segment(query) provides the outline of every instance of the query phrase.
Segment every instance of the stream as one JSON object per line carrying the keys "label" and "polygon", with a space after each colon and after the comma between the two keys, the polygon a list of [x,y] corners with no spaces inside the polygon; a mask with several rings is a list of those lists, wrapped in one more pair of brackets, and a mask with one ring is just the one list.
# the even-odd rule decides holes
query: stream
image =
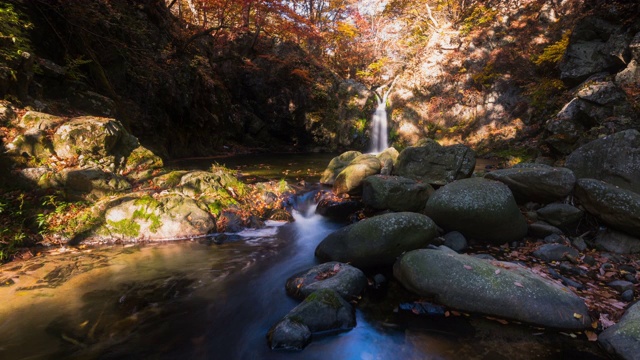
{"label": "stream", "polygon": [[63,248],[20,262],[4,264],[0,271],[0,359],[346,359],[372,360],[377,359],[607,359],[594,343],[587,342],[582,334],[577,337],[522,325],[506,325],[478,316],[462,314],[445,318],[396,311],[399,296],[406,292],[390,281],[388,295],[380,297],[364,296],[356,311],[357,325],[353,330],[332,336],[315,337],[310,345],[301,352],[273,351],[267,347],[266,334],[268,329],[299,303],[285,294],[284,285],[287,278],[318,263],[313,254],[316,246],[326,235],[344,225],[332,222],[314,213],[313,195],[311,191],[295,198],[294,223],[268,222],[266,228],[245,230],[228,242],[216,245],[206,239],[79,249]]}

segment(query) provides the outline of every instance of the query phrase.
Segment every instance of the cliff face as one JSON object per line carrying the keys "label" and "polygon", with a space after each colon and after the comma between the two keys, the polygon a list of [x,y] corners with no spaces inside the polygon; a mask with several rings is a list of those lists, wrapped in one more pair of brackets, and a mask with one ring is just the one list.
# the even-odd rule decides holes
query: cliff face
{"label": "cliff face", "polygon": [[134,2],[105,0],[86,3],[62,1],[33,2],[29,1],[15,1],[16,13],[33,25],[26,36],[30,42],[30,62],[20,68],[19,74],[26,74],[22,80],[3,87],[3,95],[42,111],[64,115],[81,113],[114,117],[121,121],[150,148],[169,157],[195,156],[250,148],[270,150],[339,150],[363,143],[362,133],[357,126],[365,116],[365,103],[354,104],[350,96],[362,96],[362,92],[345,86],[341,80],[320,64],[315,63],[296,45],[264,37],[256,39],[246,33],[224,43],[216,43],[211,36],[195,36],[185,31],[185,24],[171,14],[164,1],[144,0]]}

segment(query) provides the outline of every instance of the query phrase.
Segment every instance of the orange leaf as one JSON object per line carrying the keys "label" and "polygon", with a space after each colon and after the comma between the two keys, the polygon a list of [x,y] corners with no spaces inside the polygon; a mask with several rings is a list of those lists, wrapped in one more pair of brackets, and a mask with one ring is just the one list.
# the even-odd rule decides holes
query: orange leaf
{"label": "orange leaf", "polygon": [[594,342],[598,340],[598,337],[596,333],[592,331],[585,331],[585,335],[586,335],[588,340],[592,342]]}

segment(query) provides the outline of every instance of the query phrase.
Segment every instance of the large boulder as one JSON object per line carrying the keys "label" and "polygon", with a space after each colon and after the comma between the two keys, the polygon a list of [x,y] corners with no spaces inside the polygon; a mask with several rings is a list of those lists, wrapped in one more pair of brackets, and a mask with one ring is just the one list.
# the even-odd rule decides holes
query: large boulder
{"label": "large boulder", "polygon": [[634,305],[627,309],[625,313],[618,323],[608,328],[599,335],[598,342],[609,352],[622,359],[637,360],[640,356],[640,302],[634,303]]}
{"label": "large boulder", "polygon": [[51,142],[44,131],[38,130],[29,130],[23,134],[16,136],[13,141],[6,145],[6,153],[12,156],[19,156],[33,159],[37,162],[41,163],[45,163],[49,161],[49,159],[53,153],[53,150]]}
{"label": "large boulder", "polygon": [[623,53],[630,40],[629,36],[614,36],[619,27],[604,20],[592,16],[581,20],[573,30],[564,57],[559,65],[561,80],[577,83],[584,80],[593,74],[604,71],[613,73],[622,68],[625,60],[616,55]]}
{"label": "large boulder", "polygon": [[357,157],[346,167],[338,174],[333,185],[333,191],[337,194],[359,194],[362,190],[362,183],[365,178],[379,173],[381,169],[381,165],[380,161],[376,156],[369,154],[364,154]]}
{"label": "large boulder", "polygon": [[575,184],[576,178],[571,170],[564,168],[552,167],[540,164],[533,164],[536,166],[522,166],[492,171],[486,174],[485,178],[499,181],[505,184],[510,188],[518,202],[522,202],[533,201],[546,203],[561,199],[570,194]]}
{"label": "large boulder", "polygon": [[640,194],[632,191],[626,190],[602,181],[594,179],[579,179],[576,184],[575,197],[585,209],[607,225],[636,237],[640,237]]}
{"label": "large boulder", "polygon": [[393,174],[409,178],[434,185],[444,185],[458,179],[467,178],[472,174],[475,167],[475,152],[469,148],[461,144],[449,146],[442,146],[434,141],[428,141],[422,146],[405,148],[399,155],[394,169]]}
{"label": "large boulder", "polygon": [[97,168],[87,168],[85,169],[67,169],[63,170],[59,177],[60,181],[64,186],[67,198],[74,200],[78,200],[82,199],[95,201],[105,196],[112,195],[130,190],[132,186],[125,178],[119,175],[103,171]]}
{"label": "large boulder", "polygon": [[81,156],[96,158],[105,157],[112,154],[112,150],[124,135],[128,134],[121,123],[115,119],[87,116],[75,118],[58,127],[53,137],[53,143],[54,149],[58,157],[65,159]]}
{"label": "large boulder", "polygon": [[407,211],[417,212],[423,210],[429,195],[435,191],[431,185],[424,183],[419,183],[414,180],[402,177],[396,176],[374,175],[366,178],[363,183],[363,187],[362,200],[364,204],[373,208],[381,210],[387,209],[398,212]]}
{"label": "large boulder", "polygon": [[34,111],[27,111],[20,119],[17,125],[22,128],[26,129],[39,130],[43,131],[50,130],[54,129],[65,121],[65,118],[45,113]]}
{"label": "large boulder", "polygon": [[421,296],[432,297],[439,303],[464,311],[474,312],[511,319],[545,327],[578,330],[588,328],[591,324],[585,303],[568,288],[546,279],[519,265],[504,262],[484,260],[475,257],[437,249],[422,249],[409,252],[403,255],[394,266],[394,276],[408,289]]}
{"label": "large boulder", "polygon": [[579,148],[569,155],[566,160],[565,166],[573,171],[577,178],[589,178],[601,180],[635,192],[640,194],[640,132],[634,129],[630,129],[590,142]]}
{"label": "large boulder", "polygon": [[301,300],[305,298],[315,291],[322,289],[331,289],[336,291],[340,296],[349,301],[354,299],[361,294],[367,284],[367,279],[362,271],[348,264],[337,262],[328,262],[294,275],[287,280],[285,287],[288,295]]}
{"label": "large boulder", "polygon": [[393,264],[398,256],[407,251],[424,247],[432,243],[437,234],[436,224],[428,217],[422,214],[407,212],[400,212],[381,215],[366,219],[338,230],[327,236],[316,248],[315,255],[323,261],[334,261],[347,262],[357,267],[369,267],[389,265]]}
{"label": "large boulder", "polygon": [[449,231],[459,231],[467,237],[495,244],[502,244],[507,242],[520,240],[527,234],[527,224],[517,205],[509,188],[501,182],[480,178],[470,178],[456,181],[444,186],[431,195],[425,207],[425,213],[429,216],[440,226]]}
{"label": "large boulder", "polygon": [[348,151],[336,157],[335,157],[329,162],[328,166],[324,171],[320,180],[320,183],[329,185],[333,185],[338,174],[351,163],[354,159],[363,154],[358,151]]}
{"label": "large boulder", "polygon": [[301,350],[310,342],[312,334],[317,333],[348,331],[356,326],[355,312],[352,306],[335,291],[330,289],[321,289],[312,293],[299,305],[292,310],[281,320],[270,329],[267,335],[269,346],[273,349],[280,349]]}
{"label": "large boulder", "polygon": [[536,213],[539,219],[544,221],[563,230],[568,231],[575,230],[579,222],[582,218],[584,214],[582,210],[569,204],[559,203],[553,203],[537,210]]}
{"label": "large boulder", "polygon": [[186,238],[206,234],[215,230],[215,221],[209,213],[201,209],[195,201],[180,194],[171,193],[157,198],[146,196],[140,198],[127,200],[108,209],[105,214],[105,226],[98,232],[110,236],[131,239],[169,240],[179,238]]}

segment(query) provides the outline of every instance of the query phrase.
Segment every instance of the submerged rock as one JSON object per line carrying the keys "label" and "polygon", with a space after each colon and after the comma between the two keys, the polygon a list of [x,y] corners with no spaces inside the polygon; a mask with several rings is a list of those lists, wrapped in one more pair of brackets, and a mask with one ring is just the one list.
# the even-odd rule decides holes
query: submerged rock
{"label": "submerged rock", "polygon": [[322,332],[333,332],[348,331],[356,326],[355,312],[352,306],[341,297],[335,290],[323,289],[312,293],[299,305],[292,310],[269,330],[267,337],[269,345],[272,349],[281,349],[300,350],[308,344],[312,334]]}
{"label": "submerged rock", "polygon": [[440,226],[449,231],[459,231],[466,237],[497,244],[520,240],[527,234],[527,224],[518,207],[509,188],[501,182],[480,178],[470,178],[456,181],[444,186],[431,195],[426,205],[425,212],[430,217]]}
{"label": "submerged rock", "polygon": [[394,265],[394,276],[408,289],[421,296],[432,297],[441,304],[465,311],[481,313],[524,322],[541,326],[565,329],[581,330],[590,327],[591,323],[585,303],[568,288],[546,279],[519,265],[504,262],[484,260],[472,256],[457,254],[452,251],[421,249],[406,253]]}
{"label": "submerged rock", "polygon": [[323,261],[334,261],[347,262],[357,267],[368,267],[388,265],[393,264],[398,256],[407,251],[428,246],[435,239],[437,232],[436,224],[428,217],[422,214],[407,212],[400,212],[381,215],[366,219],[338,230],[327,236],[316,248],[315,255]]}
{"label": "submerged rock", "polygon": [[367,284],[367,279],[362,271],[348,264],[337,262],[328,262],[296,274],[288,279],[285,286],[288,295],[300,299],[304,299],[314,291],[322,289],[330,289],[334,290],[342,297],[347,300],[352,300],[361,294]]}

